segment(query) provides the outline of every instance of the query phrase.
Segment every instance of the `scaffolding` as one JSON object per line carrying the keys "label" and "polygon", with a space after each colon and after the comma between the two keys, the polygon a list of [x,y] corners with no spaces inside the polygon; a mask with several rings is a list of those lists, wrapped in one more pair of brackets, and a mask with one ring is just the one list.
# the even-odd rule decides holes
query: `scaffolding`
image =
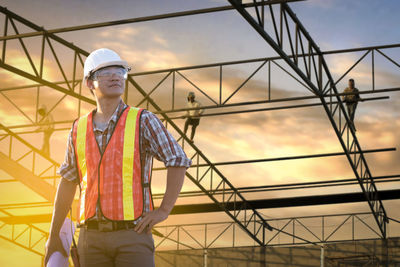
{"label": "scaffolding", "polygon": [[[43,124],[39,118],[40,98],[45,87],[57,92],[58,100],[50,106],[49,113],[57,109],[68,98],[77,102],[77,112],[72,117],[77,118],[96,103],[82,88],[81,70],[88,52],[56,34],[60,33],[217,12],[230,10],[237,11],[279,56],[156,70],[129,74],[123,99],[129,105],[144,107],[158,115],[184,148],[193,163],[186,175],[198,190],[181,192],[180,198],[203,197],[204,203],[177,205],[171,214],[191,214],[224,212],[230,221],[156,226],[157,259],[175,266],[180,255],[201,266],[206,266],[210,259],[226,261],[229,266],[237,266],[241,261],[254,262],[259,265],[273,264],[264,259],[273,252],[284,263],[288,257],[283,246],[308,246],[322,253],[315,257],[318,261],[326,248],[339,242],[366,240],[386,244],[386,249],[390,248],[387,241],[387,222],[400,223],[394,218],[389,218],[381,200],[399,199],[400,193],[399,189],[378,191],[376,184],[398,182],[400,175],[373,176],[365,155],[369,153],[381,153],[396,151],[394,147],[363,150],[341,99],[345,94],[338,91],[336,85],[361,62],[371,57],[371,90],[364,90],[359,94],[372,95],[400,91],[400,87],[388,88],[376,88],[376,69],[375,60],[378,54],[396,68],[400,68],[400,64],[385,51],[400,48],[400,44],[395,44],[328,51],[321,51],[287,3],[299,0],[262,0],[246,3],[236,0],[229,0],[230,5],[219,7],[194,10],[55,29],[45,29],[3,7],[0,12],[4,20],[1,40],[2,46],[0,68],[31,82],[0,89],[0,95],[28,122],[24,124],[0,123],[0,155],[1,169],[14,179],[3,179],[2,183],[21,183],[44,198],[46,202],[37,202],[0,205],[1,216],[0,237],[43,257],[43,245],[49,234],[33,224],[50,222],[51,214],[41,214],[26,216],[15,216],[6,210],[16,208],[48,207],[52,205],[60,177],[55,173],[60,164],[46,155],[21,136],[34,133],[34,128]],[[179,126],[177,113],[189,110],[178,105],[176,85],[180,79],[184,81],[209,102],[201,108],[208,110],[204,117],[305,108],[321,106],[326,114],[342,150],[337,152],[233,161],[215,162],[198,147],[188,139]],[[345,179],[304,183],[235,187],[230,180],[221,170],[220,166],[329,157],[344,156],[355,176]],[[273,208],[349,203],[368,202],[370,213],[329,214],[314,216],[268,219],[261,210]],[[281,199],[251,199],[246,196],[253,193],[281,190],[292,190],[334,187],[348,187],[358,185],[361,191],[326,195],[298,196]],[[276,90],[271,86],[274,68],[283,71],[305,91],[301,95],[286,97],[272,97]],[[234,97],[264,69],[267,73],[268,79],[263,100],[244,99],[238,102],[231,102]],[[345,53],[363,53],[336,81],[331,75],[325,57]],[[354,263],[376,264],[390,261],[374,254],[326,256],[326,263],[349,266]],[[189,77],[184,71],[210,70],[218,80],[218,94],[212,95]],[[232,66],[253,66],[257,67],[234,90],[228,90],[223,86],[225,75]],[[27,89],[34,90],[34,120],[6,92],[22,92]],[[10,59],[8,42],[16,41],[31,69],[23,69]],[[52,80],[45,72],[45,64],[49,57],[54,63],[61,80]],[[56,131],[69,130],[74,118],[60,120],[56,118],[54,123]],[[28,44],[33,36],[40,44],[39,56],[29,49]],[[168,105],[158,102],[155,95],[160,90],[169,95]],[[389,100],[388,96],[364,97],[364,101],[376,101]],[[248,258],[249,250],[264,256],[261,260]],[[245,256],[237,259],[228,258],[233,248],[236,254]],[[72,64],[65,63],[59,59],[66,53]],[[154,167],[152,171],[164,171],[163,167]],[[152,86],[147,84],[148,79],[157,82]],[[390,239],[390,244],[399,243],[397,239]],[[155,199],[161,199],[163,194],[155,194]],[[292,266],[312,266],[301,263]]]}

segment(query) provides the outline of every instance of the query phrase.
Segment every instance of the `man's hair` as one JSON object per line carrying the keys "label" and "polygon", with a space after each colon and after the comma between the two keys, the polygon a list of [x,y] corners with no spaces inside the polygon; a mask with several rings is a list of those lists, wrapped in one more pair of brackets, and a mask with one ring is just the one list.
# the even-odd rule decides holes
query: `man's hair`
{"label": "man's hair", "polygon": [[46,110],[44,108],[40,108],[39,107],[38,112],[41,116],[45,116],[46,114]]}
{"label": "man's hair", "polygon": [[354,79],[350,78],[352,79],[349,79],[349,81],[354,82]]}

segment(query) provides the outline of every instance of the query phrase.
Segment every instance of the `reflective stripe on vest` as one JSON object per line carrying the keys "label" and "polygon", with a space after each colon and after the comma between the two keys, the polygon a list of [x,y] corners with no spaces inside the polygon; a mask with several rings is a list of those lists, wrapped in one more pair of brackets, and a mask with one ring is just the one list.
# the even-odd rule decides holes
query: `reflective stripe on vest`
{"label": "reflective stripe on vest", "polygon": [[88,115],[87,115],[79,119],[77,126],[76,146],[76,150],[75,150],[77,155],[78,161],[77,161],[81,179],[81,195],[85,196],[81,199],[80,206],[79,221],[81,222],[85,220],[85,213],[84,215],[85,207],[85,199],[87,184],[87,172],[85,155],[86,141],[86,135],[87,123]]}
{"label": "reflective stripe on vest", "polygon": [[92,113],[82,117],[74,125],[73,137],[77,159],[81,186],[81,192],[79,212],[80,223],[94,216],[96,211],[96,204],[98,200],[98,193],[100,193],[100,205],[103,215],[110,220],[134,220],[142,215],[143,209],[148,210],[152,210],[152,204],[151,195],[148,187],[145,188],[146,193],[149,197],[148,206],[144,207],[144,191],[142,182],[139,135],[140,135],[140,117],[142,109],[129,107],[124,110],[116,124],[115,129],[102,155],[98,147],[93,130]]}

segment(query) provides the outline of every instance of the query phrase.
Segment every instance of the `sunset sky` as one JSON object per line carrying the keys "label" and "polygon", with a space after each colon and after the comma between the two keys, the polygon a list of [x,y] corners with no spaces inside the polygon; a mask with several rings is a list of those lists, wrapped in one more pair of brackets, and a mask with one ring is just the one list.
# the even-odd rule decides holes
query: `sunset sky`
{"label": "sunset sky", "polygon": [[[133,66],[131,73],[212,63],[276,56],[275,52],[236,11],[222,12],[70,32],[57,35],[88,52],[105,46],[116,51]],[[195,145],[213,162],[269,158],[343,151],[324,111],[321,106],[317,107],[206,117],[202,118],[195,137]],[[399,23],[400,3],[394,0],[308,0],[289,4],[322,51],[394,44],[399,43],[400,37]],[[225,5],[230,3],[220,0],[197,1],[191,0],[157,1],[53,0],[20,1],[4,0],[1,6],[46,29],[51,29]],[[222,166],[218,168],[235,187],[254,186],[354,178],[345,156],[301,160]],[[389,95],[390,99],[359,103],[356,115],[357,136],[362,147],[368,149],[399,147],[400,143],[400,92],[361,96],[364,98]],[[35,122],[36,88],[32,87],[27,89],[0,91],[0,122],[9,127]],[[70,122],[77,117],[78,101],[66,96],[52,113],[55,120],[69,122],[57,125],[51,140],[51,158],[62,164]],[[331,214],[370,211],[366,203],[261,210],[266,219],[308,215]],[[17,203],[44,202],[43,198],[19,182],[4,182],[0,182],[0,208]],[[39,256],[1,239],[0,244],[0,266],[39,266],[41,261]],[[311,95],[308,91],[276,66],[272,70],[272,98]],[[372,174],[376,176],[400,174],[400,151],[366,155]],[[263,67],[229,103],[266,99],[267,68]],[[376,53],[376,89],[400,87],[400,68]],[[250,199],[261,199],[320,194],[351,192],[360,192],[360,186],[352,186],[309,190],[273,191],[266,193],[245,195]],[[230,65],[224,69],[224,98],[243,82],[261,63]],[[181,71],[207,93],[217,98],[219,85],[219,68]],[[344,90],[349,78],[354,78],[360,91],[371,90],[371,54],[337,84],[338,90]],[[325,56],[333,79],[338,79],[364,52]],[[32,71],[17,40],[7,42],[6,62],[28,72]],[[185,97],[189,91],[195,91],[202,105],[212,105],[211,101],[180,77],[176,83],[176,106],[185,108]],[[212,221],[230,221],[225,214],[214,213],[209,216],[171,216],[163,225]],[[171,76],[153,94],[154,101],[164,109],[171,109]],[[36,83],[0,68],[1,89]],[[46,56],[44,66],[44,77],[50,81],[61,81],[62,77],[53,57]],[[64,94],[44,86],[39,99],[40,105],[53,106]],[[164,77],[165,73],[133,78],[148,92]],[[40,208],[6,209],[13,215],[50,214],[53,208],[48,205]],[[35,65],[40,61],[40,37],[26,38]],[[400,220],[399,200],[383,201],[389,217]],[[165,171],[153,173],[153,193],[164,192]],[[63,47],[55,45],[70,79],[72,62],[71,51],[63,53]],[[21,134],[23,138],[40,150],[42,143],[42,133]],[[382,50],[400,65],[400,48]],[[377,184],[378,189],[399,189],[400,182]],[[138,102],[138,93],[130,87],[128,103],[132,105]],[[388,236],[400,236],[400,227],[392,222]],[[183,190],[199,190],[188,178]],[[179,204],[198,202],[197,199],[183,198],[178,200]],[[254,106],[256,108],[295,104],[295,102]],[[0,144],[0,151],[8,154],[8,144],[3,140]],[[0,180],[14,179],[0,169]],[[83,104],[82,113],[94,109],[91,105]],[[183,129],[184,120],[178,119],[174,122]],[[37,225],[48,232],[49,223]],[[4,26],[4,15],[0,16],[0,31]],[[21,27],[20,32],[32,32],[27,28]],[[84,94],[89,97],[88,89],[83,86]],[[207,109],[206,114],[218,111]],[[202,202],[208,202],[208,198],[200,198]],[[178,138],[176,132],[172,131],[173,137]],[[13,153],[24,155],[22,150]],[[26,113],[26,118],[17,107]],[[318,102],[307,101],[297,104]],[[24,130],[16,127],[15,132]],[[8,216],[0,211],[0,216]]]}

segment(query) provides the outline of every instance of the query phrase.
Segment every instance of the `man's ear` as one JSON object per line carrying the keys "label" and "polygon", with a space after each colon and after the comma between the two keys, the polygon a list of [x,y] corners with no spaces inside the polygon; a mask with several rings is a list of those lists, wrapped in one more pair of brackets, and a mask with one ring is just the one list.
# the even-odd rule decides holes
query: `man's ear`
{"label": "man's ear", "polygon": [[86,85],[89,89],[90,93],[94,96],[94,89],[95,89],[94,85],[94,81],[90,79],[87,79],[86,81]]}
{"label": "man's ear", "polygon": [[93,80],[89,79],[87,79],[86,82],[86,86],[90,89],[94,89]]}

